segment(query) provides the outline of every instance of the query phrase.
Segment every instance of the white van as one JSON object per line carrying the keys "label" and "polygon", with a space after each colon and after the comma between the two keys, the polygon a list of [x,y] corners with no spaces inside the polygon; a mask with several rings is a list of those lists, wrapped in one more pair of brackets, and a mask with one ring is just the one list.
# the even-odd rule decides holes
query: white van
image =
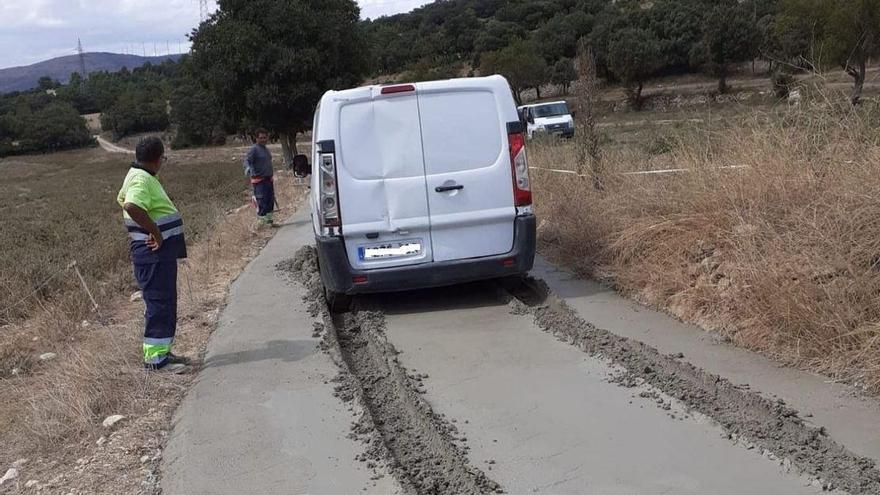
{"label": "white van", "polygon": [[[349,295],[432,287],[524,274],[532,268],[536,243],[536,221],[533,213],[523,128],[507,81],[501,75],[387,86],[371,86],[325,93],[316,111],[313,130],[313,173],[310,203],[322,279],[330,309],[346,308]],[[299,156],[298,174],[312,173],[307,160]]]}
{"label": "white van", "polygon": [[567,138],[573,137],[575,130],[573,118],[565,101],[558,101],[520,106],[518,110],[527,127],[527,135],[529,139],[533,138],[537,133],[558,134]]}

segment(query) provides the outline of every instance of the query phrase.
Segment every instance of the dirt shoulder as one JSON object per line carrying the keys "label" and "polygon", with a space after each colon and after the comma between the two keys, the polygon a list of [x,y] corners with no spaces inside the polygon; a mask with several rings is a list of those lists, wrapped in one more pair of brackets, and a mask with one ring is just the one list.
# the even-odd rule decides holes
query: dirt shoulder
{"label": "dirt shoulder", "polygon": [[[0,486],[0,493],[127,494],[159,494],[157,471],[174,412],[197,375],[157,375],[143,372],[139,357],[143,303],[121,293],[98,317],[81,322],[82,331],[68,342],[64,351],[34,374],[7,381],[8,397],[18,401],[19,414],[26,415],[45,408],[41,401],[56,403],[71,414],[94,417],[93,426],[82,431],[67,432],[77,441],[59,444],[35,431],[19,428],[2,436],[9,442],[0,457],[0,472],[15,468],[17,476]],[[175,350],[179,353],[197,357],[197,369],[231,283],[274,234],[273,229],[257,229],[251,206],[244,205],[227,213],[211,232],[190,247],[188,260],[181,265],[179,285],[179,322]],[[276,181],[283,220],[295,212],[306,189],[283,171]],[[116,415],[124,417],[113,425],[106,419]]]}

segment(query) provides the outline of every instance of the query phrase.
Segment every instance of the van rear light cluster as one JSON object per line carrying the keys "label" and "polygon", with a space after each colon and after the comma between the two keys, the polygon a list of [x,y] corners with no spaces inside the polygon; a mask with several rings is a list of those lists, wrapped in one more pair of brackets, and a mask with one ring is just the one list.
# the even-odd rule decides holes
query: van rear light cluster
{"label": "van rear light cluster", "polygon": [[395,94],[415,91],[415,86],[410,84],[404,85],[385,86],[381,90],[381,94],[384,95]]}
{"label": "van rear light cluster", "polygon": [[341,226],[341,219],[338,195],[338,190],[336,176],[336,170],[335,157],[333,153],[323,153],[319,155],[320,183],[320,218],[324,227],[337,227]]}
{"label": "van rear light cluster", "polygon": [[525,146],[525,137],[522,132],[508,134],[511,164],[513,173],[513,182],[515,206],[519,207],[531,205],[532,203],[528,165]]}

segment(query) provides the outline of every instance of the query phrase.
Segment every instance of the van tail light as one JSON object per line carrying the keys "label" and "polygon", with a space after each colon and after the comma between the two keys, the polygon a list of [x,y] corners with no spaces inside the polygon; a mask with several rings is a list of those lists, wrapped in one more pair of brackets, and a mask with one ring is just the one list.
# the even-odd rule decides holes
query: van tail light
{"label": "van tail light", "polygon": [[319,209],[322,226],[327,227],[341,227],[341,217],[336,176],[335,154],[331,153],[321,153],[319,156],[320,178],[320,198]]}
{"label": "van tail light", "polygon": [[516,207],[528,206],[532,204],[532,195],[530,185],[529,173],[525,145],[525,135],[521,132],[517,132],[508,134],[511,164],[513,175],[513,184],[515,204]]}
{"label": "van tail light", "polygon": [[415,91],[415,86],[410,84],[402,85],[386,86],[381,88],[381,94],[384,95],[411,92]]}

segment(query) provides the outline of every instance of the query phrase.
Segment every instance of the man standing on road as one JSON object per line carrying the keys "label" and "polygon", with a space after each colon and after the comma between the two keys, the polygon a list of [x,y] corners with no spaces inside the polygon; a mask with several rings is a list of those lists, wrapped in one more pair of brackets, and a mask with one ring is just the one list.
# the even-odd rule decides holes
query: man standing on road
{"label": "man standing on road", "polygon": [[243,163],[245,174],[249,177],[253,188],[259,224],[274,226],[273,214],[275,203],[275,195],[273,177],[272,155],[267,146],[269,135],[265,129],[259,127],[256,131],[256,142],[247,153]]}
{"label": "man standing on road", "polygon": [[177,323],[177,282],[178,260],[187,256],[181,216],[156,177],[165,160],[163,143],[159,138],[149,137],[142,140],[136,147],[136,162],[132,164],[116,200],[123,209],[124,222],[130,236],[130,251],[135,277],[142,291],[145,308],[145,325],[143,347],[144,367],[149,370],[183,371],[190,362],[187,358],[174,355],[171,351]]}

